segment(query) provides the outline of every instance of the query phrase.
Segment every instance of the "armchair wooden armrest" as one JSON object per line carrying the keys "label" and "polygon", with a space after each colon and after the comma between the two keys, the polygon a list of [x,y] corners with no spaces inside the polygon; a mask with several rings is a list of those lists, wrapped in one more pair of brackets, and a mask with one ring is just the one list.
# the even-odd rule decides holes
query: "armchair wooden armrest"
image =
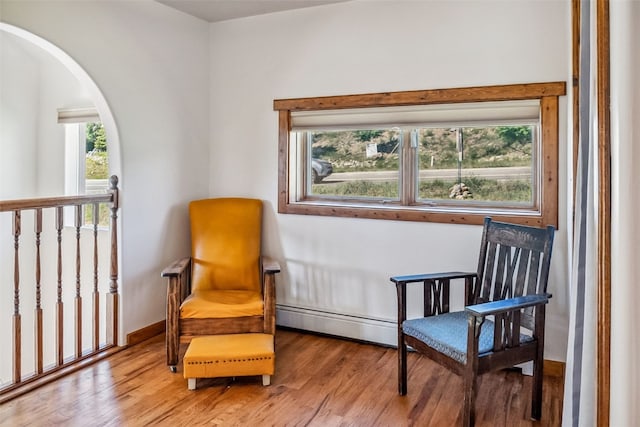
{"label": "armchair wooden armrest", "polygon": [[161,277],[174,277],[179,275],[183,273],[186,268],[190,265],[191,257],[184,257],[174,262],[169,266],[164,269],[161,274]]}
{"label": "armchair wooden armrest", "polygon": [[169,278],[167,292],[169,306],[173,297],[177,303],[174,311],[177,313],[177,309],[182,302],[189,294],[191,290],[191,257],[184,257],[174,262],[162,271],[161,277]]}
{"label": "armchair wooden armrest", "polygon": [[280,264],[275,260],[271,258],[263,256],[262,259],[262,268],[263,272],[267,274],[270,273],[278,273],[281,271]]}
{"label": "armchair wooden armrest", "polygon": [[179,330],[178,326],[180,305],[189,294],[191,289],[191,257],[184,257],[174,262],[162,271],[161,276],[168,278],[167,291],[166,333],[167,349],[167,357],[168,363],[172,372],[176,372],[176,367],[178,358],[179,334]]}
{"label": "armchair wooden armrest", "polygon": [[263,290],[265,310],[264,321],[264,329],[266,334],[275,334],[275,287],[275,274],[280,272],[280,266],[278,262],[270,258],[262,256],[261,262],[262,260],[263,282]]}

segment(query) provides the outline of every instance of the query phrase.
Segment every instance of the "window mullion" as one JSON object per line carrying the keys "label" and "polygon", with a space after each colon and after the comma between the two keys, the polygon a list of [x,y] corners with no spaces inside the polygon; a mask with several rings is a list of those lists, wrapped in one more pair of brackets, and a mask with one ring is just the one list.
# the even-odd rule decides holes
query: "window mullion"
{"label": "window mullion", "polygon": [[418,164],[417,159],[417,133],[413,130],[402,130],[402,157],[400,174],[401,190],[401,205],[408,206],[414,204],[416,200],[417,168]]}

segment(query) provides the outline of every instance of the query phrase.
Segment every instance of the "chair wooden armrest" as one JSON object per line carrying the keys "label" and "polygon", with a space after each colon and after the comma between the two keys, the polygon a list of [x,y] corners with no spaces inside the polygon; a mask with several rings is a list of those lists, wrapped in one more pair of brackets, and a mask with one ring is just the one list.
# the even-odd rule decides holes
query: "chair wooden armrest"
{"label": "chair wooden armrest", "polygon": [[[475,330],[483,323],[486,316],[496,316],[493,325],[493,353],[517,348],[523,345],[530,345],[533,339],[543,339],[544,332],[535,330],[541,325],[535,325],[533,338],[521,334],[521,310],[530,307],[543,307],[548,303],[550,295],[546,294],[533,294],[524,296],[473,305],[466,307],[465,311],[469,317],[468,339],[476,341],[475,343],[468,342],[468,352],[475,351],[470,357],[477,357],[479,332]],[[510,366],[516,364],[515,360],[509,360],[503,365]],[[494,367],[499,363],[496,359],[493,363]],[[531,360],[528,356],[522,360]],[[539,315],[544,318],[544,312]]]}
{"label": "chair wooden armrest", "polygon": [[442,273],[431,273],[411,275],[395,276],[391,277],[390,280],[398,285],[405,285],[408,283],[422,282],[426,281],[441,280],[449,280],[465,278],[473,278],[477,276],[477,273],[473,272],[446,272]]}
{"label": "chair wooden armrest", "polygon": [[533,294],[524,296],[473,305],[465,307],[465,311],[469,314],[475,317],[483,317],[491,315],[503,314],[512,311],[519,310],[525,308],[548,303],[550,296],[549,294]]}
{"label": "chair wooden armrest", "polygon": [[466,301],[470,301],[474,293],[477,273],[473,272],[443,272],[439,273],[430,273],[410,275],[396,276],[391,277],[390,280],[396,284],[397,293],[399,332],[401,335],[401,324],[406,318],[406,288],[408,283],[423,283],[424,317],[449,312],[450,298],[450,281],[456,279],[465,279],[465,289]]}

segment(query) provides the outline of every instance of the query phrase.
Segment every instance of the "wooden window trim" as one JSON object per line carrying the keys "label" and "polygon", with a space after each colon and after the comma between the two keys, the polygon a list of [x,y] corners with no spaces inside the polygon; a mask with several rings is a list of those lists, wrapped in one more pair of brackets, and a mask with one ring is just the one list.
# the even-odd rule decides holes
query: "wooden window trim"
{"label": "wooden window trim", "polygon": [[[610,422],[611,396],[610,384],[611,380],[610,364],[611,356],[611,203],[611,135],[610,100],[610,20],[608,0],[597,0],[596,5],[597,74],[598,148],[598,170],[600,186],[598,190],[598,252],[597,343],[596,414],[598,426],[608,426]],[[573,80],[572,84],[573,110],[573,178],[576,183],[578,152],[580,136],[580,104],[590,102],[579,98],[580,64],[580,47],[581,5],[580,0],[572,0],[572,70]]]}
{"label": "wooden window trim", "polygon": [[[610,55],[610,23],[609,0],[597,0],[596,4],[597,71],[597,110],[598,132],[598,177],[599,181],[598,198],[598,319],[597,340],[597,425],[609,425],[611,408],[610,399],[610,389],[611,375],[610,371],[611,349],[611,250],[611,225],[612,221],[611,206],[611,145],[610,84],[611,78]],[[578,102],[588,102],[586,99]]]}
{"label": "wooden window trim", "polygon": [[[490,215],[497,220],[536,226],[554,225],[558,228],[558,189],[559,97],[566,94],[566,82],[538,83],[410,91],[274,100],[274,110],[279,112],[278,213],[414,221],[471,224],[481,224],[485,216]],[[541,108],[542,155],[540,161],[540,205],[537,212],[495,209],[489,212],[472,207],[464,210],[456,209],[407,206],[375,206],[365,203],[360,205],[328,201],[291,202],[289,190],[289,138],[291,126],[291,112],[299,111],[420,105],[522,100],[539,99]]]}

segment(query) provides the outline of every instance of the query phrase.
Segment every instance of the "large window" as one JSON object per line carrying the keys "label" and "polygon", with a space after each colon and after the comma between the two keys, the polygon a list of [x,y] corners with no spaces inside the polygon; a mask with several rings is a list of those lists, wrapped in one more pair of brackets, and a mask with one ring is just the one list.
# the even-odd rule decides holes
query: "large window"
{"label": "large window", "polygon": [[279,212],[288,213],[441,222],[480,223],[484,216],[532,225],[557,224],[558,97],[565,92],[565,83],[550,83],[472,88],[281,100],[274,101],[274,108],[280,111]]}

